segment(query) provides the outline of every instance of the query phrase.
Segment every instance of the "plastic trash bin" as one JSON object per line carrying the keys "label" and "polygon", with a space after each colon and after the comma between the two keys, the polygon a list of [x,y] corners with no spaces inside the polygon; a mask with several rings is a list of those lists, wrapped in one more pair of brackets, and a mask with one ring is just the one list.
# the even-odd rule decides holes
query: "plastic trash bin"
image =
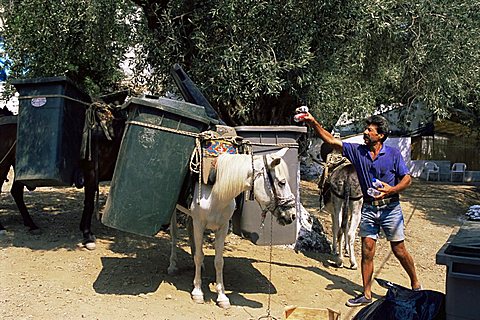
{"label": "plastic trash bin", "polygon": [[455,319],[470,320],[479,319],[480,309],[480,304],[478,304],[478,299],[480,291],[480,222],[466,222],[455,235],[452,235],[442,248],[438,252],[436,256],[436,264],[447,265],[446,288],[446,320]]}
{"label": "plastic trash bin", "polygon": [[[237,208],[232,219],[234,233],[249,239],[255,244],[260,245],[269,245],[271,240],[273,245],[292,244],[296,242],[298,227],[298,219],[289,225],[281,226],[274,220],[270,228],[271,213],[267,213],[263,229],[261,226],[261,215],[262,211],[257,202],[246,199],[240,199],[237,203]],[[307,128],[298,126],[239,126],[235,128],[237,134],[245,139],[257,144],[297,144],[297,147],[290,147],[283,158],[286,162],[288,166],[289,178],[289,183],[293,193],[297,198],[297,203],[299,203],[299,183],[300,179],[298,155],[298,146],[297,141],[301,135],[307,133]],[[258,145],[253,145],[253,151],[255,155],[261,155],[274,152],[283,148],[280,146]]]}
{"label": "plastic trash bin", "polygon": [[16,158],[15,179],[30,187],[49,186],[69,186],[73,184],[75,174],[79,167],[81,142],[86,110],[91,102],[90,96],[81,90],[69,79],[65,77],[52,77],[18,80],[11,81],[19,93],[19,109],[17,135]]}
{"label": "plastic trash bin", "polygon": [[198,133],[207,129],[210,122],[203,107],[185,102],[163,98],[146,98],[133,98],[127,102],[128,116],[126,128],[123,137],[102,220],[105,225],[121,230],[145,236],[154,236],[165,225],[169,223],[174,210],[185,178],[189,169],[190,158],[195,146],[195,138],[180,132]]}

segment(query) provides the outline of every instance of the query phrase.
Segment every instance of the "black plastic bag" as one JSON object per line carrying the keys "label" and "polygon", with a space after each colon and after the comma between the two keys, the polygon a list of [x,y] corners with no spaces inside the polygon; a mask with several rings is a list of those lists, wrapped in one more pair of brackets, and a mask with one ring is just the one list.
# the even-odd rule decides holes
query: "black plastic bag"
{"label": "black plastic bag", "polygon": [[391,282],[376,278],[375,280],[383,287],[388,289],[386,296],[362,308],[355,316],[352,320],[440,320],[445,319],[445,295],[440,292],[429,290],[425,290],[415,291],[393,283]]}

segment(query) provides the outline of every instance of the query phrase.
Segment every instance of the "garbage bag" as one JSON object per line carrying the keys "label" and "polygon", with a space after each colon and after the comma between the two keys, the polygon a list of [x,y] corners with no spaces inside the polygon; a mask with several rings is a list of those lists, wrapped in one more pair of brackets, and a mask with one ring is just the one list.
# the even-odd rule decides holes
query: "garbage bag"
{"label": "garbage bag", "polygon": [[388,281],[376,278],[377,283],[388,290],[384,297],[362,308],[355,316],[352,320],[440,320],[445,319],[445,296],[443,293],[431,290],[425,290],[415,291],[393,283]]}

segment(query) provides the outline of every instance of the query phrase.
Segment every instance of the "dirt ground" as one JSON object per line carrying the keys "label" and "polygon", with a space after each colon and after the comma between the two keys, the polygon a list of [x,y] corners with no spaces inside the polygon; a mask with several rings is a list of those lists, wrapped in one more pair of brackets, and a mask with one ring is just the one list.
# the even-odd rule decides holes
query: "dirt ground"
{"label": "dirt ground", "polygon": [[[93,228],[98,240],[96,250],[89,251],[78,245],[81,239],[78,227],[82,209],[83,192],[74,188],[39,188],[33,192],[26,191],[26,202],[35,220],[44,231],[39,235],[32,235],[23,227],[15,205],[8,191],[8,186],[4,186],[0,201],[0,219],[9,231],[0,237],[0,307],[2,319],[246,319],[259,319],[269,314],[276,319],[284,319],[284,308],[288,305],[333,309],[342,313],[342,319],[351,319],[360,309],[345,307],[346,300],[361,291],[361,271],[333,267],[331,254],[297,253],[289,246],[273,246],[273,262],[269,264],[269,247],[256,245],[233,234],[227,238],[224,274],[227,293],[233,306],[226,311],[215,306],[213,256],[212,244],[206,248],[205,304],[197,305],[190,298],[193,276],[193,267],[189,255],[189,247],[183,238],[180,259],[181,274],[174,276],[167,275],[170,242],[167,234],[161,233],[151,238],[138,236],[109,228],[94,220]],[[432,183],[414,180],[413,186],[401,197],[406,221],[407,246],[414,258],[419,276],[424,288],[445,292],[445,266],[435,264],[435,256],[452,232],[461,225],[469,206],[480,203],[479,186],[454,184]],[[375,261],[375,276],[409,287],[408,278],[390,251],[388,243],[383,239],[378,243]],[[315,183],[302,181],[301,186],[302,202],[309,212],[319,218],[330,238],[331,230],[329,212],[319,212],[317,191]],[[108,184],[101,187],[100,205],[104,205],[108,191]],[[386,290],[374,284],[374,299],[383,296]],[[356,241],[357,255],[359,260],[359,240]]]}

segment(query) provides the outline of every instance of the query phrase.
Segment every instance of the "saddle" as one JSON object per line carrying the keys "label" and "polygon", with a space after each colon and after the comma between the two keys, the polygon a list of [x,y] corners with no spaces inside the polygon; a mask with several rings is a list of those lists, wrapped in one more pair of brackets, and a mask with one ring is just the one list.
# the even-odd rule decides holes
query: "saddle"
{"label": "saddle", "polygon": [[320,204],[322,208],[322,200],[324,205],[329,201],[330,197],[330,180],[332,173],[352,163],[345,157],[343,157],[341,153],[336,150],[332,150],[326,157],[326,161],[322,163],[323,171],[318,183],[319,192],[320,198]]}
{"label": "saddle", "polygon": [[209,131],[202,133],[209,136],[209,138],[202,141],[202,183],[213,185],[216,177],[216,161],[219,155],[226,153],[231,154],[239,154],[240,141],[234,128],[232,127],[221,125],[216,125],[216,131]]}
{"label": "saddle", "polygon": [[[195,181],[201,182],[203,184],[214,185],[216,178],[216,171],[215,167],[218,156],[224,153],[234,154],[239,153],[242,138],[238,137],[234,128],[232,127],[220,125],[215,125],[216,129],[202,132],[201,134],[202,138],[200,144],[201,158],[193,162],[197,163],[201,166],[193,165],[196,170],[192,170],[192,162],[191,164],[190,171],[184,180],[178,200],[178,204],[183,207],[188,208],[193,200],[193,193]],[[195,149],[192,155],[192,160],[197,153]],[[199,176],[199,175],[201,175],[201,181]]]}
{"label": "saddle", "polygon": [[81,149],[81,158],[91,160],[91,141],[92,137],[99,139],[105,139],[112,141],[115,136],[114,123],[115,118],[114,111],[123,107],[112,103],[109,104],[98,101],[92,103],[86,112]]}

